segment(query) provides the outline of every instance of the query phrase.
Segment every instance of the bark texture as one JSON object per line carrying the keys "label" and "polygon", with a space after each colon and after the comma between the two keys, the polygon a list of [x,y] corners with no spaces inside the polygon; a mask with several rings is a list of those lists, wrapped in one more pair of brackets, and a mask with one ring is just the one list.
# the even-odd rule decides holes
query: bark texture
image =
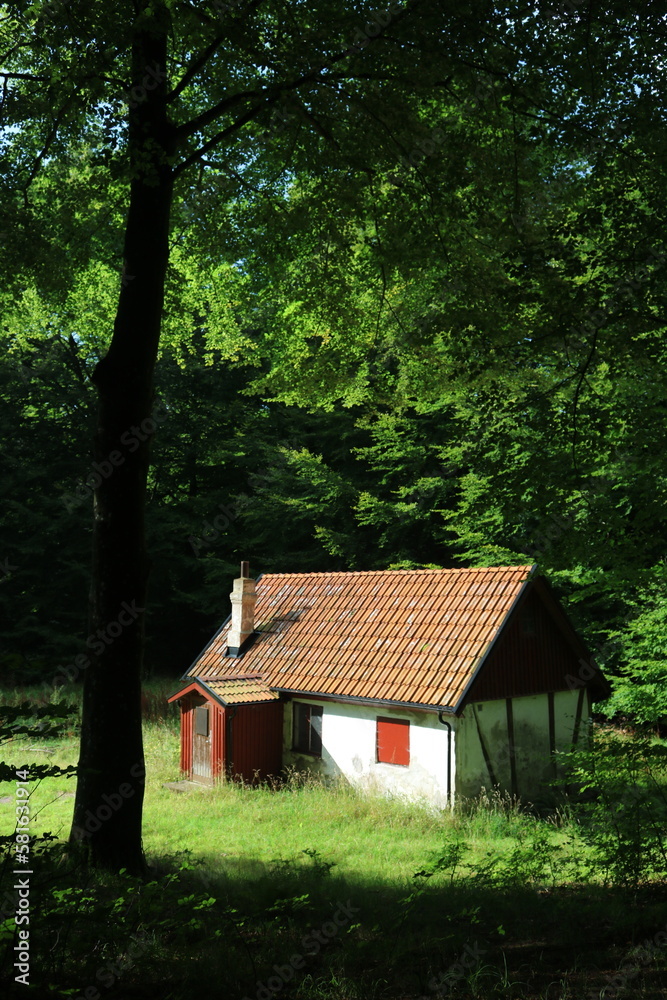
{"label": "bark texture", "polygon": [[132,86],[128,94],[131,179],[120,296],[111,345],[93,374],[99,395],[99,414],[94,448],[97,480],[94,508],[93,563],[88,649],[89,665],[85,668],[80,763],[71,840],[80,843],[94,866],[140,874],[145,867],[141,836],[144,772],[140,691],[142,664],[144,613],[149,565],[145,546],[144,507],[151,435],[156,425],[153,394],[153,374],[159,342],[168,251],[169,218],[172,194],[173,129],[166,114],[168,15],[165,7],[140,5],[133,29]]}

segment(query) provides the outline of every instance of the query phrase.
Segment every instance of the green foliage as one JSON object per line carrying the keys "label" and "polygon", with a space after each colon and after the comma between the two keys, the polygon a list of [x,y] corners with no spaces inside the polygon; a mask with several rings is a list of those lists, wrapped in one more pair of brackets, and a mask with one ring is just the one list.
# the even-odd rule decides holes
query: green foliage
{"label": "green foliage", "polygon": [[[448,549],[437,510],[453,490],[439,475],[438,447],[429,442],[440,433],[437,419],[362,410],[324,413],[263,401],[248,392],[253,370],[246,363],[225,367],[220,356],[209,366],[204,341],[194,337],[187,365],[180,365],[167,346],[156,374],[160,420],[153,447],[154,469],[150,474],[147,528],[154,569],[147,632],[147,666],[177,676],[200,649],[225,613],[225,596],[239,560],[250,554],[256,571],[299,571],[448,563]],[[7,551],[12,573],[0,581],[0,628],[4,628],[6,677],[16,682],[55,681],[65,669],[81,680],[74,658],[87,655],[84,590],[89,561],[86,522],[93,496],[85,481],[93,471],[86,455],[92,410],[77,416],[77,428],[67,423],[71,409],[57,405],[56,389],[70,378],[68,353],[58,341],[42,378],[14,379],[15,393],[5,397],[7,422],[29,409],[33,446],[28,455],[18,439],[12,465],[16,478],[5,478],[6,500],[0,515],[0,554]],[[12,498],[28,495],[30,483],[38,489],[30,513]],[[77,350],[88,366],[94,347],[81,336]],[[62,568],[63,587],[52,587],[53,563]],[[37,525],[31,517],[43,506],[43,517]]]}
{"label": "green foliage", "polygon": [[582,746],[563,756],[572,782],[583,800],[576,805],[575,815],[578,819],[583,837],[593,850],[590,866],[607,884],[636,886],[646,882],[667,877],[667,746],[645,735],[621,736],[612,731],[597,731],[590,747]]}
{"label": "green foliage", "polygon": [[336,867],[337,862],[328,861],[323,858],[318,850],[314,848],[306,848],[302,853],[306,855],[311,860],[315,874],[320,877],[324,878],[330,875],[333,868]]}
{"label": "green foliage", "polygon": [[[584,19],[539,7],[517,16],[490,6],[456,12],[418,3],[387,11],[384,29],[365,29],[374,7],[323,1],[288,18],[276,4],[153,4],[145,16],[169,19],[170,113],[182,132],[174,162],[190,164],[176,179],[157,390],[168,416],[155,435],[147,517],[153,567],[147,663],[178,675],[219,623],[236,563],[251,554],[257,570],[351,569],[537,561],[552,575],[587,639],[613,648],[608,669],[621,671],[613,707],[647,720],[663,715],[660,656],[666,628],[660,611],[666,429],[664,414],[665,191],[662,150],[664,31],[660,19],[632,3],[594,12],[595,47]],[[5,241],[0,417],[7,452],[0,501],[0,665],[20,680],[51,680],[85,648],[93,410],[92,370],[107,348],[120,290],[135,278],[123,272],[123,236],[128,186],[137,162],[126,124],[131,97],[134,12],[123,0],[109,4],[20,3],[0,28],[9,82],[3,93],[0,229]],[[264,95],[246,116],[233,117],[252,93]],[[189,133],[186,126],[212,107],[219,111]],[[271,55],[266,65],[247,55],[261,50]],[[483,46],[484,70],[473,56]]]}
{"label": "green foliage", "polygon": [[[63,866],[63,853],[60,845],[54,845],[39,857],[39,874],[31,879],[31,937],[33,970],[39,961],[39,970],[33,976],[60,987],[78,985],[76,992],[87,982],[97,982],[109,988],[119,981],[125,983],[143,980],[150,968],[155,976],[166,952],[184,954],[207,932],[214,942],[224,934],[237,934],[239,925],[235,910],[222,904],[205,890],[184,893],[180,869],[143,881],[132,878],[122,871],[116,879],[92,880],[72,865],[73,856],[67,857],[67,870]],[[5,944],[0,961],[0,972],[9,972],[13,958],[13,935]],[[73,877],[77,884],[67,884]]]}
{"label": "green foliage", "polygon": [[[76,706],[62,702],[36,706],[26,700],[16,705],[0,705],[0,747],[15,742],[24,743],[29,736],[30,740],[55,740],[70,726],[72,717],[78,714]],[[30,790],[21,801],[23,805],[29,802],[31,792],[37,783],[49,778],[74,776],[78,770],[75,765],[60,766],[53,764],[10,765],[0,760],[0,782],[11,782],[14,789],[17,781],[25,783],[23,787]],[[9,855],[15,844],[15,832],[0,837],[0,867],[9,864]],[[31,838],[30,853],[40,855],[54,838],[49,833],[40,838]],[[7,927],[0,923],[0,944],[7,931]],[[30,757],[30,748],[26,747],[26,758]],[[4,850],[4,862],[1,854]]]}
{"label": "green foliage", "polygon": [[542,821],[531,820],[515,838],[515,844],[507,851],[488,850],[483,857],[473,857],[471,844],[462,840],[456,840],[446,845],[443,853],[438,854],[426,868],[414,873],[416,895],[424,890],[428,880],[437,876],[445,879],[449,886],[462,882],[471,886],[509,889],[518,886],[552,887],[558,884],[576,868],[576,857],[559,842],[559,835]]}
{"label": "green foliage", "polygon": [[633,717],[640,723],[648,724],[663,723],[667,720],[667,605],[664,580],[664,566],[660,565],[660,570],[629,603],[629,619],[623,628],[610,633],[610,640],[618,649],[618,676],[615,682],[612,697],[604,707],[605,714],[624,713]]}
{"label": "green foliage", "polygon": [[[26,684],[45,676],[55,677],[59,659],[74,651],[73,637],[85,627],[86,563],[88,556],[88,532],[81,519],[90,511],[90,494],[87,503],[77,501],[69,512],[61,496],[74,493],[84,470],[92,413],[87,403],[83,360],[74,337],[48,328],[57,322],[40,303],[46,330],[33,330],[27,319],[17,323],[16,335],[2,338],[3,348],[0,364],[0,423],[4,428],[4,473],[1,486],[0,551],[4,568],[0,580],[0,637],[3,648],[0,660],[6,674],[20,675]],[[58,587],[52,586],[57,569]]]}
{"label": "green foliage", "polygon": [[[66,730],[70,728],[72,718],[78,714],[76,706],[62,702],[36,706],[26,700],[17,705],[0,705],[0,745],[15,741],[24,741],[27,736],[31,741],[56,739]],[[64,768],[54,765],[31,763],[29,769],[29,780],[34,781],[57,776],[67,776],[76,774],[76,766],[68,766]],[[17,771],[16,767],[0,762],[0,781],[13,781]]]}

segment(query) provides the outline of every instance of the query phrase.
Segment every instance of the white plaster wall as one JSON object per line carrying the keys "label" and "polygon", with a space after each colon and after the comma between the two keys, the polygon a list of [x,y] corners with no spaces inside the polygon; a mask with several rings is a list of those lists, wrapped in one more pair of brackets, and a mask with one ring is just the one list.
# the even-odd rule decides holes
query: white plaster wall
{"label": "white plaster wall", "polygon": [[[495,779],[502,789],[511,791],[511,755],[508,738],[506,704],[504,699],[468,705],[460,717],[457,738],[457,763],[456,796],[476,796],[481,787],[491,788],[492,782],[484,757],[475,718],[475,712],[490,760]],[[541,695],[512,698],[514,738],[514,755],[518,794],[524,800],[541,801],[549,798],[552,791],[549,782],[555,774],[549,751],[549,728],[548,695]],[[555,745],[557,750],[567,749],[572,742],[578,694],[576,690],[554,693],[554,708]],[[585,696],[583,708],[580,733],[584,733],[586,721],[590,713],[590,701]]]}
{"label": "white plaster wall", "polygon": [[480,728],[491,759],[494,775],[501,787],[508,787],[510,778],[509,757],[500,749],[505,747],[507,739],[506,731],[505,700],[498,700],[468,705],[459,718],[456,761],[457,765],[455,793],[457,798],[477,795],[482,787],[490,789],[493,784],[487,768],[477,730],[473,708],[476,710]]}
{"label": "white plaster wall", "polygon": [[[448,748],[447,727],[439,722],[437,713],[327,702],[304,698],[297,701],[319,705],[323,708],[322,727],[323,750],[321,759],[292,751],[292,703],[285,712],[283,761],[285,765],[311,769],[328,777],[343,776],[353,784],[411,799],[425,799],[435,806],[447,806],[447,782]],[[376,723],[378,717],[405,719],[410,722],[410,763],[407,767],[376,762]],[[452,793],[454,792],[456,719],[448,716],[452,729],[451,743]]]}
{"label": "white plaster wall", "polygon": [[[579,694],[579,690],[557,692],[554,697],[555,731],[557,750],[568,749],[572,742],[574,731],[574,725],[576,717],[576,710]],[[586,725],[591,713],[591,704],[587,691],[583,701],[579,738],[581,739],[586,731]]]}
{"label": "white plaster wall", "polygon": [[[544,694],[512,699],[516,776],[518,793],[522,799],[535,800],[549,799],[553,792],[549,783],[555,776],[553,761],[550,754],[548,696]],[[554,720],[555,734],[559,732],[560,712],[562,706],[554,699]],[[508,774],[508,789],[510,779]]]}

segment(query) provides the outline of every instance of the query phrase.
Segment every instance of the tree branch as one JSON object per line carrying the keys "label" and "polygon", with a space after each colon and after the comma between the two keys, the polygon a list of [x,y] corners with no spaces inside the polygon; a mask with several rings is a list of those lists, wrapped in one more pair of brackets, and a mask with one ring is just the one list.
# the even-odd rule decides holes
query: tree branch
{"label": "tree branch", "polygon": [[217,133],[209,140],[197,151],[189,155],[179,164],[174,168],[173,172],[174,178],[178,176],[194,163],[226,138],[233,134],[249,121],[256,117],[265,108],[263,103],[252,108],[239,118],[224,129]]}
{"label": "tree branch", "polygon": [[199,131],[207,125],[215,121],[227,111],[245,101],[261,96],[262,90],[255,90],[238,93],[226,98],[210,109],[189,122],[175,128],[175,143],[180,144],[182,140]]}
{"label": "tree branch", "polygon": [[60,125],[69,107],[77,94],[72,94],[61,108],[56,115],[53,125],[45,141],[45,143],[40,153],[36,157],[35,162],[24,187],[22,189],[26,208],[28,205],[28,191],[39,170],[43,160],[57,136]]}
{"label": "tree branch", "polygon": [[35,75],[27,73],[11,72],[0,71],[0,76],[6,79],[24,79],[39,82],[50,82],[51,78],[50,76]]}
{"label": "tree branch", "polygon": [[[360,51],[357,43],[326,60],[290,82],[275,84],[262,90],[245,92],[226,98],[194,119],[177,127],[175,135],[177,143],[217,120],[230,108],[248,99],[267,93],[271,94],[268,104],[274,103],[280,93],[291,92],[305,84],[320,80],[325,81],[324,72],[350,56],[356,54]],[[377,44],[384,37],[386,28],[407,16],[412,10],[407,8],[396,16],[376,36],[367,38],[367,45]],[[350,70],[346,78],[355,78],[357,74]],[[412,7],[418,7],[420,0],[415,0]]]}
{"label": "tree branch", "polygon": [[272,208],[288,214],[288,209],[278,201],[273,199],[268,192],[251,184],[240,174],[233,168],[225,164],[221,165],[202,159],[201,162],[206,166],[210,168],[232,176],[241,186],[267,200]]}
{"label": "tree branch", "polygon": [[167,104],[173,103],[196,75],[214,54],[225,39],[226,35],[224,33],[216,36],[209,46],[207,46],[199,56],[192,61],[178,83],[171,92],[167,95],[166,100]]}

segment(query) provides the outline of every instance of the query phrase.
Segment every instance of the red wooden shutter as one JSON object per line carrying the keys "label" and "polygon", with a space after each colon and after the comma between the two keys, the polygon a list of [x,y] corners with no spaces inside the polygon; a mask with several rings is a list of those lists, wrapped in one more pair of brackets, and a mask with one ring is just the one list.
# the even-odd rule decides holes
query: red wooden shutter
{"label": "red wooden shutter", "polygon": [[378,717],[377,722],[377,761],[406,766],[410,765],[409,721]]}

